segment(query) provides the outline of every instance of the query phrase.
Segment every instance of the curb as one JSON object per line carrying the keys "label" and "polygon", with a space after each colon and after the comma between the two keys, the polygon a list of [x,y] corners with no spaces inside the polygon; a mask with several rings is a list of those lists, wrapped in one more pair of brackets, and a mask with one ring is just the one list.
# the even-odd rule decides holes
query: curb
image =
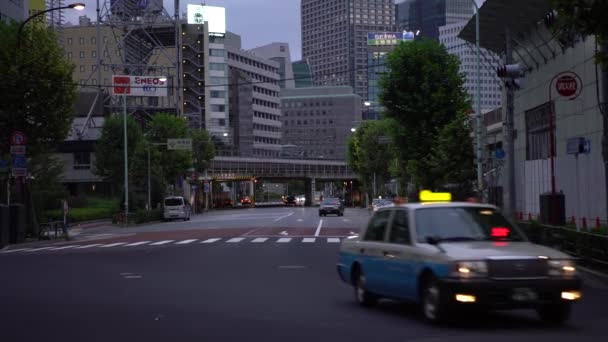
{"label": "curb", "polygon": [[597,271],[579,265],[575,266],[584,273],[587,273],[595,277],[600,278],[600,280],[602,280],[608,283],[608,274],[607,274]]}

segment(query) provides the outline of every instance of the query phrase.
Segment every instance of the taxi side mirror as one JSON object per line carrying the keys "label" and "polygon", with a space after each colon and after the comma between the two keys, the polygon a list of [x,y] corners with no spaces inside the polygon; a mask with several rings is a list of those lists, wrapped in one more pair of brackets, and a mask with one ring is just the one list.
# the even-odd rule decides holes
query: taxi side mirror
{"label": "taxi side mirror", "polygon": [[425,239],[428,244],[433,245],[437,245],[439,241],[440,240],[436,237],[431,236],[427,236],[426,239]]}

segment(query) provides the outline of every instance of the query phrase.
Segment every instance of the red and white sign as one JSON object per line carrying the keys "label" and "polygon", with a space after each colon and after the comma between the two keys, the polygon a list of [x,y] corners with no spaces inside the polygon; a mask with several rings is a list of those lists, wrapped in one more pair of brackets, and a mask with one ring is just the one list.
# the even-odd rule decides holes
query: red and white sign
{"label": "red and white sign", "polygon": [[16,131],[14,132],[13,132],[10,138],[11,145],[25,145],[26,140],[24,132]]}
{"label": "red and white sign", "polygon": [[582,83],[580,78],[577,74],[570,72],[566,72],[557,78],[557,80],[555,85],[557,93],[564,97],[568,97],[571,101],[579,96],[582,89]]}
{"label": "red and white sign", "polygon": [[167,77],[163,76],[139,76],[117,75],[113,75],[113,95],[140,96],[147,96],[162,97],[167,96],[167,85],[168,87]]}

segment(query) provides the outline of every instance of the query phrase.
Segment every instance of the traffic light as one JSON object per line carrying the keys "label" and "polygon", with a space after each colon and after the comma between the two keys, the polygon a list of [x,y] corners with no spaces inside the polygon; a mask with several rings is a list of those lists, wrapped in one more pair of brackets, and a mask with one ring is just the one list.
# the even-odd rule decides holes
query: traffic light
{"label": "traffic light", "polygon": [[522,76],[523,74],[523,70],[518,63],[514,64],[511,64],[505,65],[498,67],[496,71],[499,78],[518,78]]}

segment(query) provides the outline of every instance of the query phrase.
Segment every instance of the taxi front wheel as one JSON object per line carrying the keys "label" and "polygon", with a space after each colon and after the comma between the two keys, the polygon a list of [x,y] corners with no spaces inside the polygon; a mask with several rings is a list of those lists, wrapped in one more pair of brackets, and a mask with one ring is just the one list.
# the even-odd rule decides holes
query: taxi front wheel
{"label": "taxi front wheel", "polygon": [[536,310],[541,320],[546,323],[554,325],[558,325],[562,324],[568,320],[570,316],[571,310],[570,303],[561,303],[557,304],[551,304],[545,305]]}
{"label": "taxi front wheel", "polygon": [[440,290],[436,280],[430,276],[425,282],[424,286],[422,290],[422,309],[424,317],[430,322],[435,323],[441,322],[445,320],[447,314],[445,304],[441,302]]}
{"label": "taxi front wheel", "polygon": [[363,306],[368,307],[373,306],[377,301],[377,297],[365,289],[365,277],[362,271],[358,271],[356,275],[355,286],[355,296],[358,303]]}

